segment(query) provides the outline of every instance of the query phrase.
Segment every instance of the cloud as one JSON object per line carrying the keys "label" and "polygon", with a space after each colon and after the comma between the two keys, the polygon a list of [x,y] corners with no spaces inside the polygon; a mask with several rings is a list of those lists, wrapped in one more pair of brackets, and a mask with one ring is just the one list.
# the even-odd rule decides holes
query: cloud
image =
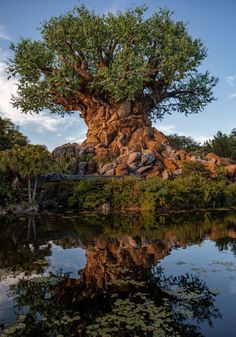
{"label": "cloud", "polygon": [[197,136],[193,136],[192,138],[201,144],[203,144],[208,140],[212,137],[210,137],[205,135],[195,135]]}
{"label": "cloud", "polygon": [[17,79],[12,79],[8,80],[5,71],[6,65],[4,62],[0,62],[0,112],[3,116],[11,119],[15,123],[20,126],[26,126],[32,125],[32,127],[36,129],[37,132],[42,133],[46,131],[52,132],[56,132],[58,129],[63,127],[64,130],[68,128],[73,124],[73,120],[70,116],[62,118],[63,117],[55,115],[51,115],[44,113],[39,114],[41,115],[33,114],[23,114],[20,110],[13,107],[11,103],[11,99],[12,95],[17,96]]}
{"label": "cloud", "polygon": [[66,141],[68,141],[70,143],[82,143],[86,138],[86,130],[82,130],[82,133],[80,129],[80,137],[77,136],[79,135],[74,135],[66,137]]}
{"label": "cloud", "polygon": [[176,125],[168,125],[162,124],[164,125],[158,124],[160,125],[156,125],[157,129],[162,132],[165,133],[169,134],[174,132],[175,126]]}
{"label": "cloud", "polygon": [[0,25],[0,40],[11,40],[11,38],[6,31],[4,25]]}
{"label": "cloud", "polygon": [[235,92],[229,96],[230,99],[234,99],[236,96],[236,92]]}
{"label": "cloud", "polygon": [[231,75],[227,77],[227,83],[231,86],[233,87],[235,85],[236,81],[236,75]]}

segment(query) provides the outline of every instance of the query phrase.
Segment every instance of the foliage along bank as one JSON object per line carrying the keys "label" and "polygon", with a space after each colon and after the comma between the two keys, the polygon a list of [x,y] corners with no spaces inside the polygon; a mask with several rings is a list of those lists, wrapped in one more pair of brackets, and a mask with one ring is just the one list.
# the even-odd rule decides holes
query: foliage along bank
{"label": "foliage along bank", "polygon": [[103,209],[104,205],[115,211],[128,210],[155,210],[160,209],[164,210],[179,209],[188,209],[234,207],[236,206],[236,183],[230,182],[223,174],[219,174],[218,177],[212,178],[207,170],[206,170],[197,163],[187,163],[183,170],[183,174],[172,180],[164,180],[159,177],[148,178],[143,180],[139,180],[129,177],[120,179],[116,178],[107,179],[101,178],[82,180],[78,182],[69,182],[47,183],[44,185],[40,195],[40,201],[41,207],[45,209],[66,208],[78,209],[82,211],[98,211]]}

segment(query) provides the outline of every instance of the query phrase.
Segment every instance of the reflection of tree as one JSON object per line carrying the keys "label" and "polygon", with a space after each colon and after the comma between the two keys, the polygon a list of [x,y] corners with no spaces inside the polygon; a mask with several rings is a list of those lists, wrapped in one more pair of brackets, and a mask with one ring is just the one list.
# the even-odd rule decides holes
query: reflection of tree
{"label": "reflection of tree", "polygon": [[[175,336],[198,337],[202,336],[198,327],[199,322],[207,321],[211,325],[212,319],[220,316],[218,311],[214,306],[215,294],[211,292],[205,283],[197,277],[187,274],[180,277],[165,277],[163,270],[157,269],[146,281],[137,281],[129,277],[130,272],[127,268],[123,273],[123,277],[110,283],[105,291],[94,296],[88,300],[80,302],[74,297],[76,282],[67,275],[61,274],[38,278],[21,280],[17,285],[12,287],[12,292],[15,296],[18,313],[22,314],[27,307],[27,312],[24,316],[20,316],[17,322],[6,330],[9,336],[9,329],[13,337],[24,336],[55,336],[59,335],[72,336],[83,336],[100,337],[107,336],[126,337],[137,336],[141,337],[162,336]],[[67,287],[70,282],[71,288]]]}
{"label": "reflection of tree", "polygon": [[0,251],[0,269],[9,269],[9,271],[23,271],[28,272],[33,271],[42,272],[42,267],[46,265],[45,257],[51,255],[51,244],[47,242],[37,239],[35,217],[30,217],[24,221],[20,220],[22,219],[15,218],[12,222],[6,221],[1,224]]}
{"label": "reflection of tree", "polygon": [[235,238],[231,238],[228,237],[224,238],[220,238],[216,241],[216,245],[220,251],[227,250],[231,250],[234,255],[236,256],[236,240]]}
{"label": "reflection of tree", "polygon": [[[181,216],[158,216],[141,214],[143,215],[112,215],[106,218],[97,216],[69,217],[61,215],[56,218],[45,217],[40,224],[36,218],[35,229],[33,220],[15,220],[14,225],[7,223],[1,225],[2,233],[0,240],[0,263],[3,268],[12,265],[21,266],[22,270],[31,271],[36,269],[35,261],[42,260],[51,254],[49,241],[53,241],[64,248],[81,247],[86,250],[87,265],[80,273],[80,278],[76,280],[61,275],[20,281],[14,290],[19,312],[28,308],[29,312],[24,319],[17,322],[23,330],[15,331],[11,336],[55,336],[62,334],[69,336],[63,331],[71,331],[71,336],[99,336],[104,334],[103,325],[107,329],[115,328],[118,332],[110,332],[110,336],[127,336],[132,337],[134,333],[139,336],[162,336],[176,336],[202,336],[196,325],[205,320],[211,325],[212,319],[220,315],[214,308],[214,295],[202,281],[189,275],[185,275],[181,278],[166,278],[161,270],[150,276],[150,269],[175,246],[184,246],[188,243],[199,243],[207,236],[214,240],[219,247],[235,247],[235,217],[207,216],[198,215],[190,218]],[[40,273],[45,265],[39,265],[37,269]],[[73,332],[78,325],[82,332]],[[81,318],[79,320],[77,312],[79,310]],[[100,325],[96,326],[95,318]]]}

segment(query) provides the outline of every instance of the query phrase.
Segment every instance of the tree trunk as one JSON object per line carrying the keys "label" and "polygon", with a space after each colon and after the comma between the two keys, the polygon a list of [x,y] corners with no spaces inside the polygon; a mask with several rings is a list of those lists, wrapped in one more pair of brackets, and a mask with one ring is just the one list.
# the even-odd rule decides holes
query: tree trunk
{"label": "tree trunk", "polygon": [[34,187],[32,199],[32,202],[35,203],[37,188],[37,182],[38,180],[37,173],[35,177]]}
{"label": "tree trunk", "polygon": [[32,203],[31,186],[31,180],[32,179],[28,178],[28,198],[30,206]]}
{"label": "tree trunk", "polygon": [[[82,145],[101,146],[108,148],[113,153],[119,155],[127,153],[131,151],[141,151],[151,149],[152,151],[155,146],[154,143],[158,144],[168,142],[164,135],[160,133],[152,127],[148,115],[141,104],[134,105],[130,102],[125,102],[125,103],[112,107],[103,105],[97,106],[97,109],[92,108],[88,108],[85,112],[81,114],[85,121],[88,127],[87,138]],[[159,138],[157,140],[157,132]]]}

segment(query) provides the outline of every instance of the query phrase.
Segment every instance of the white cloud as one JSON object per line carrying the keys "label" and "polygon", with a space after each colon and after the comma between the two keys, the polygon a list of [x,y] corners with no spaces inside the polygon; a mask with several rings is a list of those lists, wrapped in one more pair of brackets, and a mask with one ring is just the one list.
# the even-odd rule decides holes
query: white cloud
{"label": "white cloud", "polygon": [[228,97],[231,99],[234,99],[236,96],[236,92],[232,94]]}
{"label": "white cloud", "polygon": [[20,126],[32,125],[32,128],[36,128],[37,132],[41,132],[42,133],[46,131],[52,132],[56,132],[59,127],[67,128],[72,125],[73,121],[67,117],[63,118],[59,116],[54,116],[43,113],[39,115],[35,114],[23,114],[20,110],[13,107],[11,103],[11,99],[12,95],[17,96],[17,80],[13,79],[7,80],[7,76],[5,72],[6,65],[4,62],[0,62],[0,113],[4,116],[9,118],[15,123]]}
{"label": "white cloud", "polygon": [[160,132],[161,130],[161,132],[169,134],[174,132],[175,126],[176,125],[168,125],[162,124],[164,125],[158,124],[160,125],[155,125]]}
{"label": "white cloud", "polygon": [[5,29],[4,25],[0,25],[0,40],[11,40],[11,38],[7,33]]}
{"label": "white cloud", "polygon": [[68,141],[70,143],[82,143],[86,138],[86,130],[82,130],[82,133],[80,130],[81,135],[80,137],[73,135],[75,136],[70,136],[66,137],[66,141]]}
{"label": "white cloud", "polygon": [[231,86],[233,87],[236,83],[236,75],[231,75],[227,77],[227,83]]}
{"label": "white cloud", "polygon": [[193,136],[192,138],[201,144],[205,144],[203,143],[205,142],[211,138],[211,137],[203,135],[195,135],[197,136]]}

